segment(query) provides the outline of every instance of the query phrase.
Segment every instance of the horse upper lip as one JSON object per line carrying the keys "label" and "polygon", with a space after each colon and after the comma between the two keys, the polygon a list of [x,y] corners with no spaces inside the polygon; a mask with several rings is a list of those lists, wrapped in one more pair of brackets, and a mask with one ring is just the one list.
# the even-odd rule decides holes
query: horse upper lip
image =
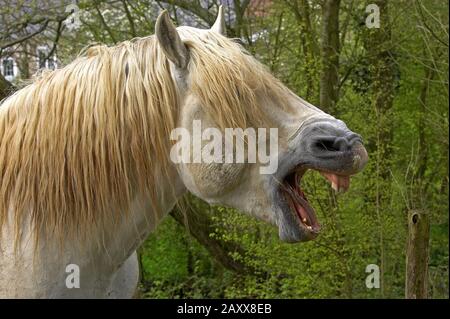
{"label": "horse upper lip", "polygon": [[340,175],[354,175],[361,171],[364,168],[368,161],[368,155],[365,148],[361,142],[358,141],[352,144],[352,148],[344,151],[331,151],[320,154],[313,154],[305,164],[305,167],[312,169],[329,173],[334,173]]}
{"label": "horse upper lip", "polygon": [[368,161],[368,154],[365,148],[362,143],[357,143],[353,150],[353,166],[352,168],[354,172],[353,174],[358,172],[362,170],[364,168]]}

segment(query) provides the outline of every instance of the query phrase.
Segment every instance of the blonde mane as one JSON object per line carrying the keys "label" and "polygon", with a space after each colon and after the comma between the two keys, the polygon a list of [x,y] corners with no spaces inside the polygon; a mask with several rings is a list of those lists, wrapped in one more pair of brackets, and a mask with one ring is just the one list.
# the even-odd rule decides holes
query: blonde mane
{"label": "blonde mane", "polygon": [[[121,43],[113,47],[99,46],[88,49],[85,54],[63,68],[43,75],[4,101],[0,106],[0,229],[7,222],[8,212],[13,212],[13,221],[18,235],[24,218],[31,218],[36,241],[41,234],[58,238],[85,235],[91,230],[106,223],[116,224],[120,216],[126,213],[136,191],[148,193],[156,208],[157,172],[167,172],[169,165],[170,132],[176,125],[179,106],[179,95],[170,73],[170,65],[155,37],[151,36]],[[259,90],[282,99],[287,91],[261,64],[243,52],[241,47],[231,40],[211,32],[207,42],[194,35],[186,44],[190,52],[188,71],[191,92],[197,96],[207,112],[220,128],[258,126],[266,120],[256,97]]]}

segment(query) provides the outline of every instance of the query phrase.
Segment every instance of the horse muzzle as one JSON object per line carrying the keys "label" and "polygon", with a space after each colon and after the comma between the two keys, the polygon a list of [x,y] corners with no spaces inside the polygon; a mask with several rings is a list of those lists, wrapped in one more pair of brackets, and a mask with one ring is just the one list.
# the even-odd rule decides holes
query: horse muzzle
{"label": "horse muzzle", "polygon": [[280,212],[278,216],[278,222],[280,239],[287,242],[299,242],[314,239],[319,234],[321,227],[314,211],[301,185],[302,177],[308,169],[316,170],[328,180],[335,191],[344,192],[349,189],[351,176],[361,171],[368,161],[368,154],[359,135],[349,130],[342,121],[334,119],[326,119],[308,124],[292,141],[290,148],[281,162],[279,174],[275,178],[281,182],[277,188],[275,199]]}

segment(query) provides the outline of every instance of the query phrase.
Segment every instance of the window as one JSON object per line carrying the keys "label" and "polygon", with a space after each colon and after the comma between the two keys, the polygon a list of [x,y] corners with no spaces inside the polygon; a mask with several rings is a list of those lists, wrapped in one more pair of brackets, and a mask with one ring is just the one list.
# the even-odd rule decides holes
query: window
{"label": "window", "polygon": [[37,48],[38,66],[39,69],[42,69],[47,68],[52,70],[56,69],[57,65],[56,63],[56,59],[55,55],[48,57],[49,52],[47,47],[43,46]]}
{"label": "window", "polygon": [[51,70],[54,70],[56,67],[55,61],[55,57],[53,55],[51,58],[50,56],[48,60],[47,61],[47,68]]}
{"label": "window", "polygon": [[7,58],[3,60],[3,74],[5,77],[10,76],[14,76],[14,60],[11,58]]}

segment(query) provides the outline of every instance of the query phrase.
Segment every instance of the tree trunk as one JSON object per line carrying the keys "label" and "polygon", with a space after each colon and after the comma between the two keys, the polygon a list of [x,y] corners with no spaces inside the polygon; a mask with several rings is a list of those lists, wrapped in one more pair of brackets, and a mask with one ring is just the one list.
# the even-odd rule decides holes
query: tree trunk
{"label": "tree trunk", "polygon": [[320,54],[320,50],[318,44],[316,32],[311,23],[310,6],[308,0],[301,0],[299,4],[298,1],[285,0],[289,7],[293,12],[300,29],[299,35],[302,54],[301,59],[304,59],[304,69],[306,80],[306,88],[305,99],[315,104],[319,103],[318,74],[317,70],[318,68],[317,58]]}
{"label": "tree trunk", "polygon": [[338,99],[339,73],[339,54],[340,50],[339,35],[339,14],[340,0],[325,0],[322,9],[322,44],[321,48],[322,64],[322,70],[320,80],[320,107],[325,111],[329,113],[334,113],[336,104]]}
{"label": "tree trunk", "polygon": [[0,74],[0,101],[4,98],[8,96],[13,90],[14,92],[14,86],[8,81],[4,78],[2,74]]}
{"label": "tree trunk", "polygon": [[397,69],[394,59],[394,52],[392,51],[391,32],[391,24],[389,20],[388,5],[388,0],[379,0],[373,1],[369,0],[368,4],[375,4],[379,7],[380,15],[380,28],[367,29],[367,32],[364,37],[364,46],[367,53],[367,63],[370,67],[369,72],[371,80],[371,85],[370,92],[377,118],[377,151],[383,164],[380,167],[380,177],[385,180],[391,178],[389,159],[392,152],[392,109],[395,90]]}
{"label": "tree trunk", "polygon": [[391,24],[389,20],[388,4],[388,0],[367,0],[366,5],[373,4],[378,6],[380,14],[380,28],[369,28],[364,26],[363,40],[366,53],[366,60],[369,67],[370,87],[368,97],[372,103],[376,116],[376,135],[373,144],[377,147],[373,150],[375,159],[376,179],[375,192],[376,212],[379,225],[380,267],[380,288],[381,297],[384,298],[386,294],[387,288],[385,284],[384,276],[386,269],[386,262],[384,226],[385,219],[383,215],[388,211],[387,206],[391,195],[389,189],[391,185],[391,174],[392,134],[393,122],[392,109],[394,97],[396,81],[396,66],[393,57],[391,37]]}
{"label": "tree trunk", "polygon": [[428,214],[422,211],[414,210],[408,214],[408,227],[409,233],[408,237],[406,263],[406,278],[405,297],[408,299],[426,299],[428,296],[428,271],[429,249],[429,235],[430,227]]}
{"label": "tree trunk", "polygon": [[412,209],[408,216],[408,243],[406,261],[406,274],[405,297],[409,299],[424,299],[428,298],[428,269],[429,247],[429,233],[430,223],[429,216],[420,209],[426,207],[427,193],[427,184],[423,180],[427,166],[428,154],[428,146],[425,128],[426,124],[427,108],[427,99],[429,91],[430,83],[434,79],[435,70],[427,67],[425,70],[425,77],[422,81],[419,97],[419,107],[420,111],[418,125],[419,147],[416,171],[413,178],[413,182],[411,186],[414,194],[411,199],[411,203]]}
{"label": "tree trunk", "polygon": [[235,272],[243,274],[248,273],[254,273],[255,270],[236,260],[231,257],[230,253],[236,252],[243,256],[245,252],[239,245],[233,242],[225,242],[210,236],[214,231],[215,226],[208,210],[203,207],[195,210],[193,203],[187,203],[183,210],[177,207],[174,208],[170,214],[176,221],[187,229],[190,233],[200,244],[206,248],[213,258],[226,268]]}

